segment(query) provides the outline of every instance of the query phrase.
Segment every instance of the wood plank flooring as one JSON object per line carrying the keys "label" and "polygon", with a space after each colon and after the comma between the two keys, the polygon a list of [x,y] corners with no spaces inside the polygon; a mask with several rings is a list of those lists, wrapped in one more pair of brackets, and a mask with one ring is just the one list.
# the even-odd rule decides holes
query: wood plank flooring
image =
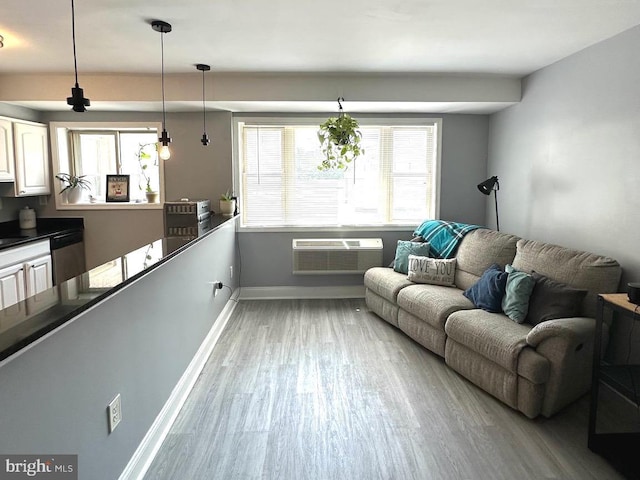
{"label": "wood plank flooring", "polygon": [[614,479],[622,479],[602,458],[590,452],[586,446],[588,402],[586,397],[550,419],[531,420],[510,409],[452,371],[437,357],[367,310],[364,300],[277,300],[271,301],[240,301],[193,390],[144,479],[296,479],[509,479]]}

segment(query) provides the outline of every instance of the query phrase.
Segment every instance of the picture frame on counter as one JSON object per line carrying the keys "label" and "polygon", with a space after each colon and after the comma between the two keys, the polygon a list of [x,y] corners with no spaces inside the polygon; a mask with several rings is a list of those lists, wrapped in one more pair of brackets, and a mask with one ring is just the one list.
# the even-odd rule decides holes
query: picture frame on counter
{"label": "picture frame on counter", "polygon": [[106,202],[130,202],[130,175],[112,175],[106,174]]}

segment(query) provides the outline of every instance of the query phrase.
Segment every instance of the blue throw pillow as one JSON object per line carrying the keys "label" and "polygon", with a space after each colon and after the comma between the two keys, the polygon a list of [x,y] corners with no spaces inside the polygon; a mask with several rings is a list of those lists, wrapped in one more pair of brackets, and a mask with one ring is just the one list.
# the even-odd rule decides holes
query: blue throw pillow
{"label": "blue throw pillow", "polygon": [[395,271],[406,274],[408,274],[408,259],[409,255],[412,255],[428,257],[430,250],[430,245],[426,242],[418,242],[398,240],[397,245],[396,254],[393,267]]}
{"label": "blue throw pillow", "polygon": [[502,311],[501,305],[505,292],[508,274],[502,270],[498,264],[494,264],[485,271],[477,282],[463,293],[476,307],[489,312],[497,313]]}

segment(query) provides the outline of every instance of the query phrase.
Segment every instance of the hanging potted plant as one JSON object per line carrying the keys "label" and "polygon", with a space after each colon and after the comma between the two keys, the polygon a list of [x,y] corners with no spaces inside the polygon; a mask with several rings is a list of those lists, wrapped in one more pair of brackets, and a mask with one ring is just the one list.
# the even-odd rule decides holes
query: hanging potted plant
{"label": "hanging potted plant", "polygon": [[[140,166],[142,178],[145,184],[139,183],[139,189],[145,191],[145,195],[148,203],[157,203],[158,201],[159,194],[151,185],[151,178],[147,172],[153,157],[153,164],[157,165],[157,145],[156,141],[151,143],[143,144],[139,144],[137,155],[138,162]],[[154,155],[144,150],[145,148],[153,145],[156,154]]]}
{"label": "hanging potted plant", "polygon": [[344,100],[341,96],[338,100],[340,112],[339,117],[331,117],[320,125],[318,132],[318,138],[320,142],[322,151],[325,157],[322,162],[318,167],[319,170],[337,169],[342,170],[346,169],[351,162],[364,153],[364,149],[360,145],[362,134],[358,129],[359,127],[358,121],[342,111],[342,106],[340,102]]}
{"label": "hanging potted plant", "polygon": [[85,175],[80,176],[64,173],[58,173],[55,177],[65,185],[60,192],[60,194],[66,196],[67,203],[75,204],[81,201],[83,194],[83,190],[91,190],[91,182],[87,179]]}

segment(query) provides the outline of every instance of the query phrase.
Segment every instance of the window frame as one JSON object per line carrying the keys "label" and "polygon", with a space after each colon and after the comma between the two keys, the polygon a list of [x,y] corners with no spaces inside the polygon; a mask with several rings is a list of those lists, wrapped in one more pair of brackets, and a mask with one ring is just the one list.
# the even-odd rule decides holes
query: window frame
{"label": "window frame", "polygon": [[[62,185],[54,176],[60,172],[71,172],[72,159],[70,153],[75,147],[69,144],[70,131],[94,131],[98,133],[115,133],[115,130],[124,131],[150,131],[160,132],[162,128],[161,122],[49,122],[52,165],[53,194],[55,201],[55,210],[126,210],[130,209],[141,210],[153,210],[162,209],[165,201],[165,190],[164,161],[160,160],[158,164],[159,172],[159,190],[160,197],[158,203],[114,202],[83,203],[73,204],[64,203],[61,195]],[[59,135],[66,139],[64,146],[59,143]],[[115,162],[120,162],[118,157]]]}
{"label": "window frame", "polygon": [[[442,136],[443,119],[439,117],[393,116],[383,116],[360,114],[354,115],[361,126],[386,126],[390,127],[415,126],[436,126],[434,138],[436,142],[433,187],[435,191],[434,196],[434,218],[439,218],[440,214]],[[266,127],[275,126],[319,125],[326,120],[328,115],[282,116],[254,115],[233,115],[233,181],[234,191],[240,197],[242,176],[241,168],[243,155],[240,128],[241,123],[247,124],[256,123]],[[353,225],[317,226],[245,226],[240,220],[237,227],[239,231],[250,232],[306,232],[310,231],[329,232],[364,231],[404,231],[415,228],[415,223],[405,223]],[[390,208],[389,201],[385,208]]]}

